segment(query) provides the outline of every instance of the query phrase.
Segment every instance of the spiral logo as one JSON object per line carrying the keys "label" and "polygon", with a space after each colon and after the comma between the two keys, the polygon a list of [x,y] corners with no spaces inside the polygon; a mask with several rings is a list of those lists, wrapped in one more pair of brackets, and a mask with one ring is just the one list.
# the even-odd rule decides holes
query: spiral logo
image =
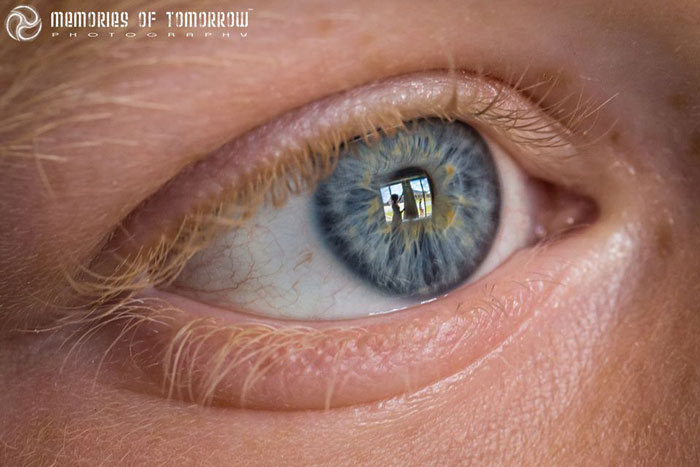
{"label": "spiral logo", "polygon": [[[8,15],[5,22],[5,26],[8,33],[14,40],[23,42],[34,40],[40,33],[42,26],[42,22],[38,13],[33,7],[21,5],[14,8]],[[32,33],[26,31],[36,28]]]}

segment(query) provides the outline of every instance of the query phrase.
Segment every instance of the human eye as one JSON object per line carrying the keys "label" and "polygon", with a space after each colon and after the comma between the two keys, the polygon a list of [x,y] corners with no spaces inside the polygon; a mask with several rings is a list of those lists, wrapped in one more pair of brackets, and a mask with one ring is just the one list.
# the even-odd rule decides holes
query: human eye
{"label": "human eye", "polygon": [[[526,319],[541,298],[553,293],[567,267],[559,251],[569,240],[566,234],[595,220],[597,209],[584,183],[589,174],[571,179],[582,163],[571,130],[507,84],[473,74],[437,71],[396,77],[331,96],[285,114],[229,142],[176,177],[123,223],[77,286],[83,294],[96,296],[93,317],[126,322],[127,347],[141,367],[160,368],[149,391],[204,404],[270,409],[326,408],[353,404],[386,397],[450,374],[505,337]],[[397,212],[391,209],[391,190],[396,190]]]}
{"label": "human eye", "polygon": [[[434,120],[410,121],[390,134],[378,133],[370,140],[355,139],[343,145],[328,168],[329,175],[321,178],[315,188],[290,197],[282,207],[263,207],[240,227],[218,236],[213,245],[200,252],[188,262],[172,290],[224,308],[284,319],[309,320],[348,319],[400,309],[446,294],[473,275],[491,250],[501,255],[527,241],[534,228],[527,223],[529,210],[512,192],[522,190],[523,181],[514,177],[512,164],[500,171],[507,181],[501,185],[494,160],[484,140],[476,130],[462,123]],[[503,246],[501,238],[492,249],[500,218],[502,185],[507,188],[504,230],[517,230]],[[287,183],[283,176],[272,183]]]}
{"label": "human eye", "polygon": [[[446,295],[454,289],[489,272],[514,251],[536,241],[536,229],[552,228],[542,224],[541,211],[551,211],[542,194],[543,186],[528,180],[498,145],[488,143],[476,129],[460,121],[420,120],[395,122],[401,126],[344,142],[334,154],[313,154],[313,164],[327,167],[311,177],[312,188],[286,197],[283,205],[264,204],[240,226],[217,235],[213,244],[191,258],[169,290],[221,308],[288,320],[342,320],[399,310]],[[270,190],[298,175],[294,170],[310,171],[301,167],[272,179]]]}

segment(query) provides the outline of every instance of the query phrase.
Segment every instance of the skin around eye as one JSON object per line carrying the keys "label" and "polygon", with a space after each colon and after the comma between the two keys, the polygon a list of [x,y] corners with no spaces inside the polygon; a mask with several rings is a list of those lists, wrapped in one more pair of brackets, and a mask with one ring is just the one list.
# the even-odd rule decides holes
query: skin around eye
{"label": "skin around eye", "polygon": [[[30,43],[3,42],[1,218],[0,345],[0,465],[356,465],[698,465],[700,316],[698,310],[699,197],[698,2],[574,0],[570,2],[453,0],[430,2],[290,2],[255,2],[248,40],[141,38],[80,37],[57,41],[44,35]],[[331,106],[326,98],[356,86],[357,108],[371,108],[378,95],[393,95],[390,77],[421,70],[472,69],[514,83],[524,68],[531,70],[521,90],[557,74],[561,78],[551,94],[542,89],[529,97],[566,124],[578,101],[595,100],[594,107],[617,94],[598,115],[602,132],[577,144],[578,152],[557,164],[549,151],[522,151],[475,119],[458,116],[498,143],[532,177],[592,198],[601,212],[589,227],[514,253],[441,305],[343,322],[313,324],[243,316],[183,298],[155,312],[157,290],[148,271],[137,270],[141,297],[112,310],[115,299],[92,309],[70,301],[70,309],[46,310],[45,303],[74,290],[62,280],[74,262],[91,258],[121,221],[130,233],[166,234],[199,195],[214,196],[256,154],[273,162],[258,126],[294,109],[321,127],[324,115],[310,111],[309,102],[351,114],[347,106]],[[225,154],[232,163],[207,174],[192,166],[173,179],[190,162],[206,158],[224,143],[255,134],[259,142]],[[84,326],[41,334],[33,323],[54,325],[57,314]],[[280,126],[266,141],[296,140],[308,126]],[[546,226],[568,217],[567,199],[561,199]],[[275,409],[316,407],[333,409],[280,412],[231,409],[240,406]],[[61,5],[34,1],[48,29],[48,11]],[[346,332],[344,346],[326,347],[340,331]],[[412,74],[413,81],[440,96],[438,88]],[[153,6],[128,2],[134,17]],[[574,102],[555,112],[560,97],[571,94]],[[228,7],[198,2],[191,10]],[[287,358],[273,351],[286,344],[291,350]],[[372,377],[384,361],[385,377]],[[374,95],[363,85],[377,79]],[[106,10],[127,7],[105,2]],[[353,379],[354,369],[369,378]]]}
{"label": "skin around eye", "polygon": [[[466,145],[462,151],[455,151],[453,146],[443,145],[445,161],[436,154],[422,151],[408,160],[396,156],[395,145],[385,148],[384,159],[380,161],[376,144],[362,145],[363,159],[352,157],[350,147],[344,152],[335,173],[340,172],[344,160],[361,172],[344,172],[345,179],[335,180],[333,174],[316,191],[291,198],[281,207],[265,206],[242,226],[222,233],[214,243],[191,259],[169,292],[182,294],[226,310],[291,320],[347,319],[399,310],[439,296],[469,279],[473,280],[488,273],[515,251],[535,241],[536,224],[542,214],[537,211],[553,208],[542,201],[541,187],[528,179],[505,152],[494,143],[489,154],[484,141],[476,149],[469,138],[481,138],[474,132],[462,134],[458,125],[456,135],[439,133],[437,137],[458,139],[452,143]],[[400,223],[386,219],[387,203],[381,200],[381,177],[407,167],[425,167],[436,188],[426,200],[414,201],[417,218]],[[407,248],[405,255],[413,255],[408,261],[389,250],[370,267],[369,274],[387,274],[392,283],[406,284],[406,290],[380,289],[377,284],[382,278],[368,276],[367,265],[360,272],[352,270],[339,254],[354,245],[367,255],[378,256],[382,246],[414,243],[420,237],[433,245],[417,245],[415,252]],[[456,283],[443,291],[430,288],[443,286],[436,276],[434,287],[422,276],[411,279],[411,274],[436,266],[440,274],[452,267]],[[343,236],[344,245],[328,246],[328,234],[320,224],[319,211],[334,205],[332,200],[339,200],[333,219],[327,219],[324,225]],[[457,124],[433,122],[418,135],[397,133],[395,144],[404,144],[402,155],[415,148],[405,138],[425,138],[424,132],[448,129]],[[347,186],[359,185],[364,200],[348,201]],[[435,258],[444,246],[456,244],[467,252],[445,250],[443,258]],[[399,269],[389,270],[387,263],[392,255]],[[344,235],[354,227],[365,228],[367,232]],[[456,259],[465,254],[469,264],[459,264]],[[454,211],[465,213],[463,218],[448,217]],[[373,176],[376,180],[368,186],[362,182]],[[480,243],[474,243],[477,234],[486,236]],[[453,231],[445,237],[447,222]],[[340,191],[328,193],[329,186]],[[418,218],[428,210],[429,216]],[[482,205],[491,212],[478,209]],[[490,166],[492,156],[496,167]]]}
{"label": "skin around eye", "polygon": [[[276,163],[275,174],[325,174],[311,169],[335,166],[313,157],[319,153],[287,152],[280,148],[334,147],[327,142],[319,146],[304,136],[334,133],[330,123],[339,118],[352,128],[344,108],[356,108],[354,118],[372,128],[390,131],[368,118],[373,113],[366,106],[356,110],[361,98],[368,98],[379,110],[417,115],[419,107],[407,100],[411,90],[419,103],[424,97],[425,85],[414,86],[422,78],[448,94],[429,92],[429,117],[441,114],[441,102],[485,134],[501,175],[505,200],[517,202],[502,213],[502,226],[495,241],[512,248],[497,248],[474,274],[475,280],[437,300],[421,303],[396,313],[366,317],[368,310],[359,308],[338,310],[334,320],[305,320],[304,310],[281,314],[285,319],[249,313],[238,302],[229,307],[216,306],[218,299],[230,300],[230,295],[219,295],[210,303],[175,292],[183,284],[176,282],[174,288],[146,287],[128,305],[136,317],[115,339],[112,349],[130,355],[129,361],[137,375],[129,386],[132,390],[207,405],[274,410],[325,409],[374,401],[418,388],[458,371],[501,343],[547,301],[556,297],[559,287],[572,273],[566,251],[572,248],[582,251],[595,235],[571,235],[547,241],[551,233],[593,222],[586,231],[595,231],[596,197],[595,170],[580,173],[574,184],[567,174],[582,164],[594,170],[600,159],[573,157],[566,142],[567,133],[529,103],[504,89],[493,89],[480,78],[463,77],[464,100],[456,99],[462,89],[453,78],[432,74],[387,81],[386,88],[359,89],[301,109],[260,128],[215,152],[208,161],[187,171],[149,204],[147,212],[169,213],[169,204],[182,205],[178,190],[189,190],[205,175],[216,181],[205,188],[222,191],[225,183],[245,183],[247,195],[273,192],[269,202],[286,210],[265,178],[265,166]],[[206,271],[212,262],[199,260],[191,267],[209,282],[222,271]],[[133,269],[141,276],[163,268],[180,271],[166,262]],[[512,251],[532,238],[532,227],[545,233],[540,244]],[[138,224],[144,218],[137,213],[132,219],[136,226],[129,240],[139,239],[139,227],[148,233],[148,224]],[[403,89],[399,103],[380,97],[388,89]],[[179,229],[175,235],[191,244],[198,231]],[[223,209],[202,217],[221,227]],[[515,127],[511,117],[517,109],[528,118]],[[234,225],[256,225],[254,217],[244,216]],[[523,231],[505,224],[521,215]],[[245,165],[249,151],[257,153],[256,166]],[[307,112],[311,112],[324,130],[309,125]],[[237,165],[243,175],[228,180],[229,172]],[[583,187],[581,196],[572,194],[567,186]],[[386,302],[369,312],[387,312]],[[258,267],[256,257],[249,262],[250,268]],[[487,98],[490,88],[498,98]],[[390,122],[395,129],[403,119]],[[216,201],[215,206],[226,206],[226,201]],[[219,256],[216,246],[209,254]]]}

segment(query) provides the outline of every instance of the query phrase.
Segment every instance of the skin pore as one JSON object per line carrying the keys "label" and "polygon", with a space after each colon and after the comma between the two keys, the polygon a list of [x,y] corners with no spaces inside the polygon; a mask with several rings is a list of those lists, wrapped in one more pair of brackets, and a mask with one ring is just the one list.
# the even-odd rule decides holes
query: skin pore
{"label": "skin pore", "polygon": [[[489,1],[397,2],[257,2],[253,5],[210,2],[196,9],[227,10],[254,7],[247,38],[52,38],[45,34],[33,43],[16,43],[2,36],[3,67],[0,71],[0,273],[0,465],[696,465],[700,460],[700,380],[697,363],[700,358],[700,218],[696,213],[700,192],[700,3],[689,1],[571,1]],[[188,165],[205,159],[221,146],[282,115],[320,99],[379,80],[430,70],[468,70],[528,89],[540,82],[553,83],[531,90],[531,98],[575,112],[578,102],[606,103],[589,117],[591,133],[578,135],[585,150],[561,183],[581,187],[601,209],[594,225],[553,246],[548,261],[568,267],[560,285],[545,299],[527,307],[528,316],[493,343],[405,392],[379,387],[373,399],[310,411],[243,410],[168,399],[138,385],[158,369],[148,365],[149,344],[135,347],[138,353],[107,352],[120,330],[110,329],[76,345],[70,327],[53,332],[25,332],[52,327],[56,303],[69,304],[73,293],[65,273],[91,261],[120,223]],[[39,11],[85,9],[80,2],[45,2]],[[450,313],[459,306],[449,301],[431,306],[436,313]],[[149,7],[129,1],[123,8],[135,12]],[[506,263],[500,275],[528,267]],[[181,1],[168,9],[195,8]],[[399,311],[385,320],[405,320]],[[538,264],[531,273],[549,273]],[[3,16],[15,5],[5,4]]]}

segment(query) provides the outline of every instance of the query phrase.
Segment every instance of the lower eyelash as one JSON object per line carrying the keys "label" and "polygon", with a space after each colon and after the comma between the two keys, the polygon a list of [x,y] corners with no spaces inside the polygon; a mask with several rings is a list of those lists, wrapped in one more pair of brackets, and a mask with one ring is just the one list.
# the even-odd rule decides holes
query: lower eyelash
{"label": "lower eyelash", "polygon": [[[295,325],[275,325],[258,322],[227,324],[213,318],[188,317],[157,298],[134,301],[112,318],[118,329],[107,330],[104,323],[83,326],[84,332],[75,334],[74,347],[79,347],[90,335],[98,339],[101,330],[107,333],[101,360],[105,362],[110,351],[128,355],[138,380],[136,390],[163,397],[208,406],[282,410],[313,409],[323,410],[345,405],[345,392],[354,393],[355,384],[384,372],[397,377],[393,369],[416,364],[422,369],[396,387],[384,388],[379,384],[372,391],[411,392],[432,381],[434,371],[426,369],[440,362],[456,369],[463,361],[476,358],[488,350],[483,345],[491,345],[522,324],[538,301],[548,297],[548,290],[558,286],[557,276],[565,265],[557,264],[548,273],[532,272],[517,280],[485,283],[461,302],[453,301],[449,306],[433,303],[434,310],[422,314],[430,319],[405,319],[405,325],[397,326],[388,318],[372,326],[340,325],[317,327]],[[297,384],[308,384],[311,395],[298,388]],[[403,349],[394,356],[396,345]],[[386,325],[391,332],[380,330]],[[366,397],[375,397],[371,390]]]}

